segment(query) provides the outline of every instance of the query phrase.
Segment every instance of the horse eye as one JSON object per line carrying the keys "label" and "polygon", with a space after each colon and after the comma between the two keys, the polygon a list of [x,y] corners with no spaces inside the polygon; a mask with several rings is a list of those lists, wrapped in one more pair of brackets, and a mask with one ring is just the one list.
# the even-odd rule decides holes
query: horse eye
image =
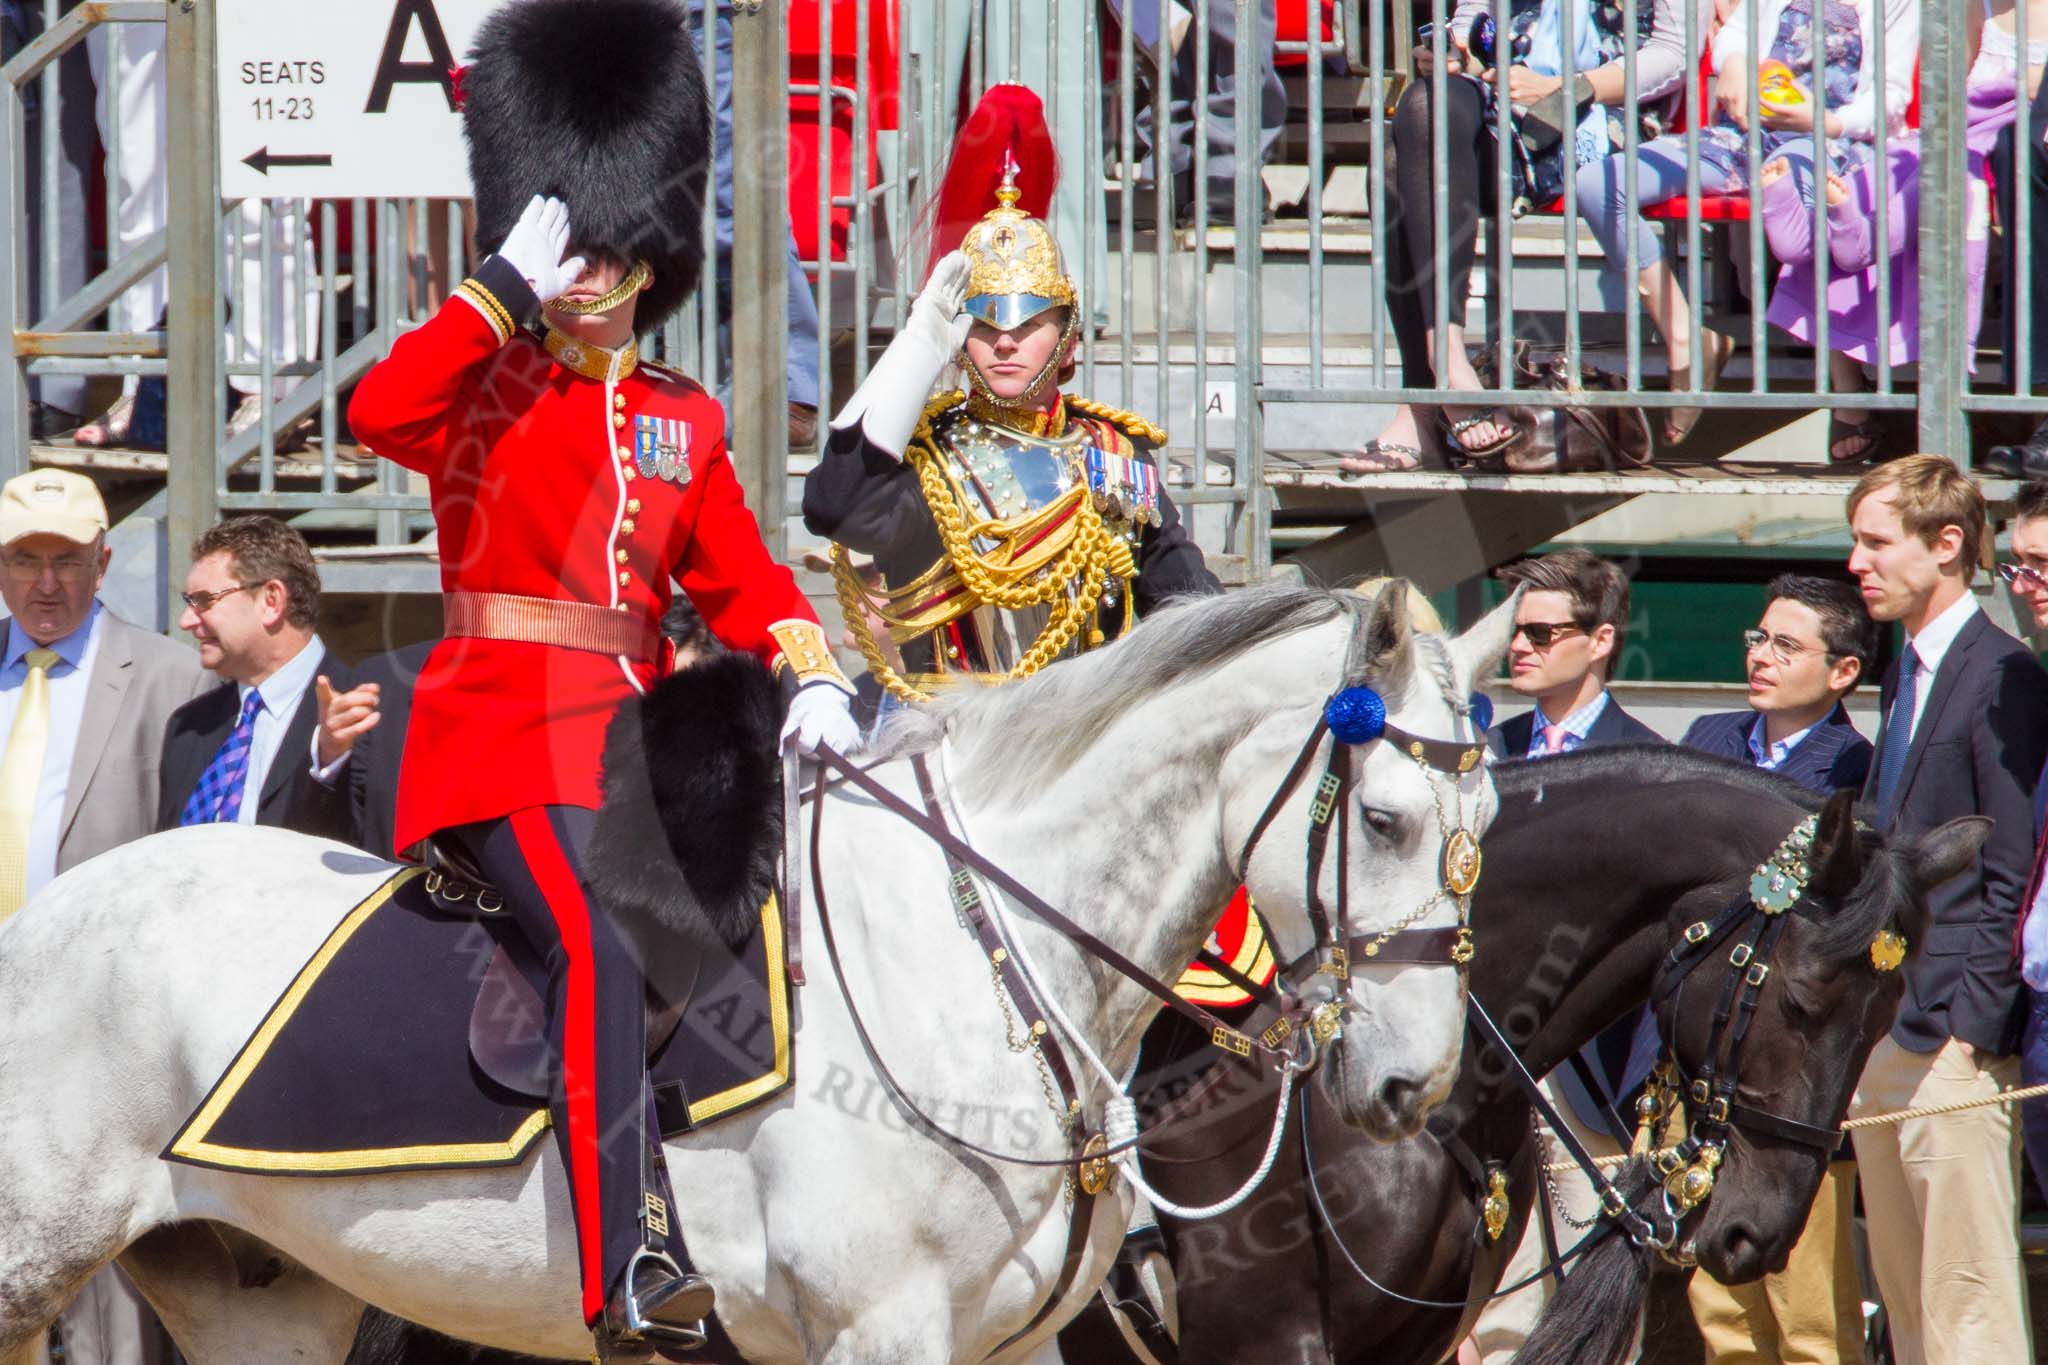
{"label": "horse eye", "polygon": [[1400,827],[1399,817],[1393,813],[1379,808],[1363,807],[1363,817],[1370,828],[1383,837],[1393,840]]}

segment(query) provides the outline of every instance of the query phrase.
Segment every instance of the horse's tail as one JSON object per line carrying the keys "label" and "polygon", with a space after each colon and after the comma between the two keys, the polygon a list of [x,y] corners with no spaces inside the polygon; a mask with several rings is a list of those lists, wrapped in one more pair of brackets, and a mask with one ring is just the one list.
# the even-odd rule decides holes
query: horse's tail
{"label": "horse's tail", "polygon": [[[1622,1365],[1635,1345],[1652,1272],[1650,1250],[1636,1245],[1623,1231],[1616,1230],[1590,1249],[1566,1276],[1560,1290],[1514,1360],[1515,1365]],[[1627,1194],[1640,1194],[1644,1180],[1632,1166],[1636,1179],[1619,1182]]]}

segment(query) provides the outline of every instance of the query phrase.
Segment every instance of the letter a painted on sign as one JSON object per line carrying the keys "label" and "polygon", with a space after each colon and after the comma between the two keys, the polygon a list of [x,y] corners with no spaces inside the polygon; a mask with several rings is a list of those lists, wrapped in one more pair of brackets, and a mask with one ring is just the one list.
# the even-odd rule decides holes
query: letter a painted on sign
{"label": "letter a painted on sign", "polygon": [[[434,84],[440,86],[450,112],[456,109],[452,80],[453,55],[432,0],[397,0],[365,112],[386,113],[393,86],[398,83]],[[407,37],[415,19],[428,46],[430,61],[408,62],[402,59]]]}

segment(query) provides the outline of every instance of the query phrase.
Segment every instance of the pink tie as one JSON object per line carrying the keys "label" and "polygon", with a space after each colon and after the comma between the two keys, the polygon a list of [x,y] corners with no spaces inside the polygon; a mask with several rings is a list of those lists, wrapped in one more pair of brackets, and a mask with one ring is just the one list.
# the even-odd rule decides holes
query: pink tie
{"label": "pink tie", "polygon": [[1545,753],[1554,755],[1562,751],[1568,733],[1563,725],[1553,724],[1545,727],[1544,737]]}

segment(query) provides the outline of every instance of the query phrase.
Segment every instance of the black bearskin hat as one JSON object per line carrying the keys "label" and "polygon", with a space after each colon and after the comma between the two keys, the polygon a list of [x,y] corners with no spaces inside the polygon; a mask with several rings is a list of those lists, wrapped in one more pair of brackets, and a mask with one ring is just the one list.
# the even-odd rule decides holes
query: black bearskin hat
{"label": "black bearskin hat", "polygon": [[635,329],[644,333],[673,315],[696,289],[702,265],[702,215],[713,148],[709,105],[701,62],[683,7],[674,0],[511,0],[485,18],[461,77],[462,108],[477,217],[477,246],[487,252],[498,248],[534,195],[560,197],[569,209],[573,251],[648,262],[654,277],[635,308]]}

